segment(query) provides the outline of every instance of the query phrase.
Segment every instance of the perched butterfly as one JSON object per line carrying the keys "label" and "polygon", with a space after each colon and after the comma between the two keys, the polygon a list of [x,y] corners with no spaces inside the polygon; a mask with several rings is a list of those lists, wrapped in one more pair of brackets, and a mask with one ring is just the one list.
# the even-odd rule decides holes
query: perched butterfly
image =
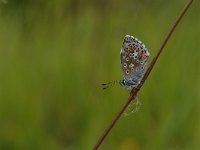
{"label": "perched butterfly", "polygon": [[129,91],[131,91],[133,87],[136,87],[140,82],[144,74],[145,66],[146,68],[147,61],[150,55],[147,49],[143,43],[136,38],[132,37],[134,36],[126,35],[124,39],[122,47],[120,53],[120,59],[123,76],[123,79],[118,81],[111,82],[106,84],[101,84],[105,87],[102,88],[105,89],[110,86],[114,85],[116,83],[120,83],[120,85],[124,87]]}

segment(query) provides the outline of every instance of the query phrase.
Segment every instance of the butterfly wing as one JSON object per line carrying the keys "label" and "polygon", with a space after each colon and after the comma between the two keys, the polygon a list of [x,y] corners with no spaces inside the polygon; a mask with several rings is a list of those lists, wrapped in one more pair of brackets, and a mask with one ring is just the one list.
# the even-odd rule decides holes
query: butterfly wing
{"label": "butterfly wing", "polygon": [[147,60],[149,56],[149,53],[144,44],[136,38],[132,37],[134,36],[126,35],[124,39],[122,47],[120,53],[120,58],[122,71],[125,82],[126,81],[133,84],[137,85],[143,75]]}

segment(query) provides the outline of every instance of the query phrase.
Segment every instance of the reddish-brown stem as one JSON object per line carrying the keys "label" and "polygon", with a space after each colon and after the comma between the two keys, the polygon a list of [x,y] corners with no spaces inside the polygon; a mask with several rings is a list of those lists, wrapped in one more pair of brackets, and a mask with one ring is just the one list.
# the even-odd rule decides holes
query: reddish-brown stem
{"label": "reddish-brown stem", "polygon": [[181,10],[176,19],[173,23],[171,27],[166,35],[157,52],[150,65],[146,71],[140,83],[137,87],[138,88],[133,88],[128,99],[126,101],[122,107],[119,111],[114,117],[114,118],[106,129],[93,148],[93,150],[97,150],[98,148],[105,139],[108,134],[115,124],[120,117],[122,113],[123,113],[129,104],[136,96],[138,92],[148,77],[156,62],[160,55],[163,50],[164,47],[168,41],[181,19],[184,15],[189,7],[193,1],[194,0],[187,0],[187,1]]}

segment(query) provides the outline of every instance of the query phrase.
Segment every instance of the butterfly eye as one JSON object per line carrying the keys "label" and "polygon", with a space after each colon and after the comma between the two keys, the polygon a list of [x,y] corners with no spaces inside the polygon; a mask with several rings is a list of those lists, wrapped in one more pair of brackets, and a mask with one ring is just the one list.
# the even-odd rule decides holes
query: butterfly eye
{"label": "butterfly eye", "polygon": [[145,62],[141,61],[140,60],[140,64],[143,64]]}
{"label": "butterfly eye", "polygon": [[124,63],[124,67],[127,67],[127,65],[128,64]]}
{"label": "butterfly eye", "polygon": [[131,68],[131,71],[135,70],[133,69],[135,68]]}
{"label": "butterfly eye", "polygon": [[126,83],[124,79],[123,82],[124,86]]}
{"label": "butterfly eye", "polygon": [[126,61],[129,61],[129,58],[127,56]]}
{"label": "butterfly eye", "polygon": [[126,70],[126,74],[129,74],[129,70]]}

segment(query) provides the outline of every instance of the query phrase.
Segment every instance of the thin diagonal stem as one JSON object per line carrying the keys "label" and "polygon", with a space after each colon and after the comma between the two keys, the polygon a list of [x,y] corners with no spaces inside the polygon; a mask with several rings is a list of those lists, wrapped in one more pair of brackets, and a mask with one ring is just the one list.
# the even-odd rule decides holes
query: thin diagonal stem
{"label": "thin diagonal stem", "polygon": [[129,97],[119,111],[114,117],[112,121],[111,121],[109,125],[103,133],[102,135],[97,142],[93,148],[93,150],[97,150],[101,144],[105,139],[108,134],[115,124],[125,110],[128,106],[130,103],[136,96],[138,92],[143,85],[146,80],[147,79],[155,64],[160,55],[163,50],[164,47],[168,41],[175,29],[178,24],[182,18],[193,1],[194,0],[187,0],[187,1],[181,10],[176,19],[173,23],[171,27],[166,35],[157,52],[157,53],[153,59],[150,65],[144,75],[139,85],[135,88],[133,88],[131,92]]}

